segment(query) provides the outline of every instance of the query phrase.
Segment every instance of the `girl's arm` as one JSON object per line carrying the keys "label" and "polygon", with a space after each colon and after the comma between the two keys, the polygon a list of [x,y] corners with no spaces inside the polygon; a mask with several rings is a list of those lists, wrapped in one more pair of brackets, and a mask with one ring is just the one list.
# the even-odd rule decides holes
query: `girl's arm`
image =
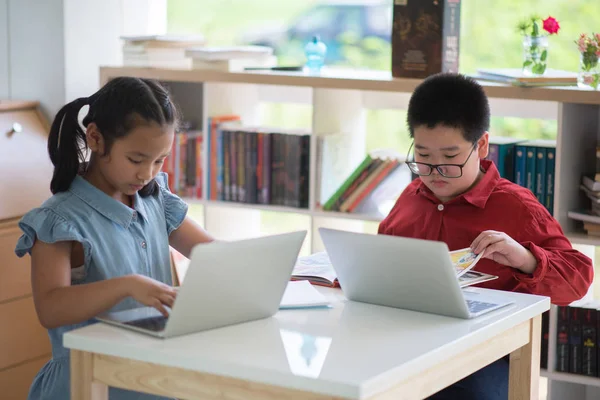
{"label": "girl's arm", "polygon": [[31,251],[32,263],[32,286],[34,302],[40,323],[47,329],[84,322],[108,310],[130,295],[142,303],[156,308],[165,315],[168,313],[162,304],[172,306],[176,293],[174,289],[169,286],[140,275],[132,275],[110,279],[93,283],[71,286],[71,255],[74,242],[60,242],[49,244],[37,240]]}
{"label": "girl's arm", "polygon": [[177,229],[173,231],[169,237],[169,244],[185,257],[190,258],[192,248],[199,243],[205,243],[214,241],[214,238],[209,234],[189,217],[185,217],[184,221]]}

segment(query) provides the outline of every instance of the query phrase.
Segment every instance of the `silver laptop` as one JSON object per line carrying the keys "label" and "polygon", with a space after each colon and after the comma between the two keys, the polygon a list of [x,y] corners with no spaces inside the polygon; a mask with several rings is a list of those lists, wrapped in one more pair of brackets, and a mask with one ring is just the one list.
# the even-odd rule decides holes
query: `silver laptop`
{"label": "silver laptop", "polygon": [[285,290],[305,237],[306,231],[295,232],[252,239],[228,242],[216,242],[197,245],[192,251],[189,267],[168,318],[153,308],[146,307],[104,314],[96,318],[101,321],[159,337],[167,338],[269,317],[277,313]]}
{"label": "silver laptop", "polygon": [[467,319],[498,309],[512,303],[500,294],[492,295],[461,290],[446,244],[442,242],[382,235],[377,235],[349,232],[325,228],[319,228],[320,235],[344,293],[349,300]]}

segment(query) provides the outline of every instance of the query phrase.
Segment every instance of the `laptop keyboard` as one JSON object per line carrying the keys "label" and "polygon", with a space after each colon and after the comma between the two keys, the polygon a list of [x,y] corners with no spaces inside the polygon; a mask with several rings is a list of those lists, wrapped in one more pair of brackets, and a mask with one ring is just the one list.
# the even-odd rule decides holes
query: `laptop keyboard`
{"label": "laptop keyboard", "polygon": [[492,308],[497,306],[497,304],[484,302],[468,299],[466,299],[467,305],[469,310],[471,314],[476,314],[487,309]]}
{"label": "laptop keyboard", "polygon": [[146,318],[130,321],[124,322],[128,325],[134,326],[152,331],[159,332],[164,330],[167,322],[168,318],[163,316],[158,316],[156,317],[152,317]]}

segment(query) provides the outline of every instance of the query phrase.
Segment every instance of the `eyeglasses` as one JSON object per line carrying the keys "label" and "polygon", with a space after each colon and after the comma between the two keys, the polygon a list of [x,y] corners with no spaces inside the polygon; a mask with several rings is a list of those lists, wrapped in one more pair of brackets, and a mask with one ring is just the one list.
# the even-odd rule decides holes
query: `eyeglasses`
{"label": "eyeglasses", "polygon": [[[462,170],[476,147],[476,143],[472,148],[465,162],[461,164],[431,164],[413,161],[407,161],[408,166],[412,172],[419,176],[429,176],[435,168],[440,175],[446,178],[460,178],[464,172]],[[410,155],[411,149],[413,148],[414,142],[410,147],[408,152],[407,159],[408,160]]]}

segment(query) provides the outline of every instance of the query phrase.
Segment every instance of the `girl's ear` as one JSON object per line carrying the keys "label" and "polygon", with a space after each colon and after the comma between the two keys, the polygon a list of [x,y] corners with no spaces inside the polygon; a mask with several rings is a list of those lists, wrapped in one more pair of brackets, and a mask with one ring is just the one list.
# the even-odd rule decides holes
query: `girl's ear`
{"label": "girl's ear", "polygon": [[90,123],[87,127],[86,132],[86,136],[87,144],[91,151],[100,154],[104,154],[104,141],[103,137],[95,123]]}
{"label": "girl's ear", "polygon": [[478,141],[478,155],[480,159],[484,159],[488,156],[489,148],[489,134],[488,132],[484,132],[482,136]]}

